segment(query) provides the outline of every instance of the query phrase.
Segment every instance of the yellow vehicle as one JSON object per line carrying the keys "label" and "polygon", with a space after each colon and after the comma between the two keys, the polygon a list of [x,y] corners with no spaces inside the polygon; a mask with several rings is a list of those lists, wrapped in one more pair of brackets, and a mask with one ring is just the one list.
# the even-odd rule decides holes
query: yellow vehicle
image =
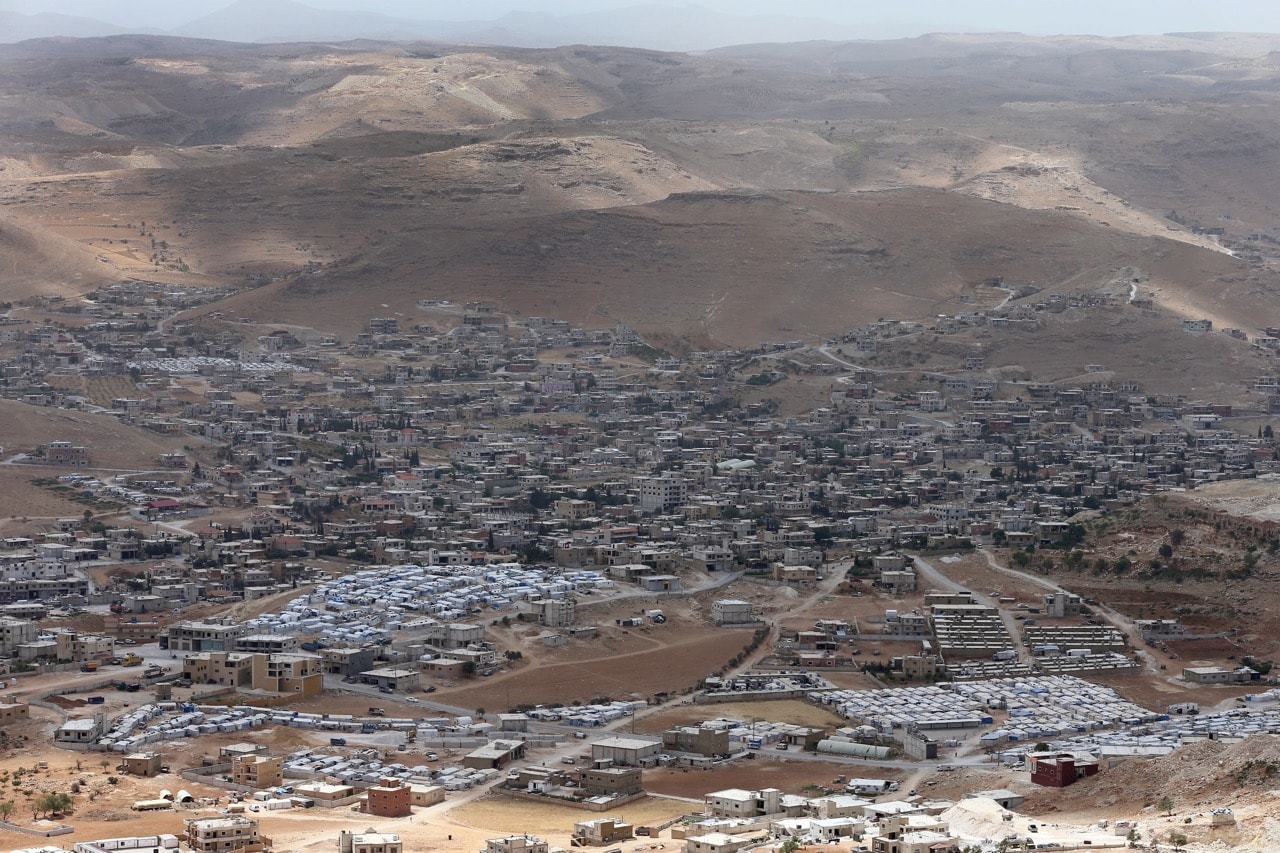
{"label": "yellow vehicle", "polygon": [[143,658],[137,655],[130,653],[123,658],[121,662],[121,666],[140,666],[143,662]]}

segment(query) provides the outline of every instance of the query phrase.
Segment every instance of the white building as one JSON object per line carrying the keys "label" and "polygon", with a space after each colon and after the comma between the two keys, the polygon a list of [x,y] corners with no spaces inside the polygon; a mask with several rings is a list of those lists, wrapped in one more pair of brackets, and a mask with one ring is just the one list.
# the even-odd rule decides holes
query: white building
{"label": "white building", "polygon": [[671,512],[685,502],[687,494],[687,484],[681,476],[672,472],[667,472],[658,476],[638,478],[637,483],[639,489],[640,507],[643,512]]}
{"label": "white building", "polygon": [[755,622],[756,618],[752,611],[752,606],[748,601],[733,599],[716,600],[712,606],[712,616],[714,624],[719,626],[730,625],[749,624]]}

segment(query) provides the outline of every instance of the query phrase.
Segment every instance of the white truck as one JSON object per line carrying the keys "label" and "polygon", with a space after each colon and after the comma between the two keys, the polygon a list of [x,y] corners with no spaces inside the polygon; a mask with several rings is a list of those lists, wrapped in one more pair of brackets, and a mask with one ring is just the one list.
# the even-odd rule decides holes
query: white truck
{"label": "white truck", "polygon": [[855,778],[849,780],[845,786],[846,793],[867,796],[865,795],[878,796],[896,791],[900,788],[898,781],[872,778]]}

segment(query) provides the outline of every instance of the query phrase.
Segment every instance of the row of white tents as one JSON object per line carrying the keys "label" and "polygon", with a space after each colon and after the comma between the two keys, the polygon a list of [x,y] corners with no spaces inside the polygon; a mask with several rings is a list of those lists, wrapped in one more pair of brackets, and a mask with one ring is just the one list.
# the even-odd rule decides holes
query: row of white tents
{"label": "row of white tents", "polygon": [[463,790],[494,779],[500,774],[498,770],[466,768],[459,766],[446,766],[434,770],[426,765],[409,766],[398,762],[385,763],[372,758],[350,757],[303,750],[289,755],[284,762],[284,774],[290,778],[330,779],[340,783],[363,787],[391,777],[409,785],[413,783],[440,785],[449,790]]}
{"label": "row of white tents", "polygon": [[384,639],[407,622],[425,616],[444,622],[468,619],[487,610],[507,610],[521,600],[539,598],[565,598],[576,593],[587,594],[614,589],[615,583],[596,571],[523,566],[514,562],[487,566],[426,566],[404,565],[366,570],[321,583],[312,593],[292,599],[279,612],[265,614],[245,623],[250,633],[270,634],[313,635],[330,644],[358,644]]}
{"label": "row of white tents", "polygon": [[1152,723],[1167,718],[1124,700],[1112,690],[1069,675],[1015,677],[953,683],[943,686],[920,686],[866,691],[840,690],[809,693],[810,700],[827,705],[847,719],[874,727],[879,733],[889,733],[896,729],[918,729],[927,730],[981,728],[996,723],[992,711],[1007,711],[1010,723],[995,740],[1014,740],[1060,736],[1068,734]]}

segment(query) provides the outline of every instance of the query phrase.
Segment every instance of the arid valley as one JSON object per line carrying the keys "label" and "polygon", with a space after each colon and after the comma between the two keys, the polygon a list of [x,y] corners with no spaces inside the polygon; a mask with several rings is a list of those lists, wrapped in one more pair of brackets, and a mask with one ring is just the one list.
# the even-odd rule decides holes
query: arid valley
{"label": "arid valley", "polygon": [[684,53],[584,44],[545,48],[362,39],[257,44],[145,33],[0,43],[0,849],[400,853],[404,851],[790,853],[803,848],[903,853],[1115,848],[1276,851],[1280,813],[1280,592],[1280,110],[1280,36],[1229,32],[1117,37],[934,34],[911,39],[750,44]]}

